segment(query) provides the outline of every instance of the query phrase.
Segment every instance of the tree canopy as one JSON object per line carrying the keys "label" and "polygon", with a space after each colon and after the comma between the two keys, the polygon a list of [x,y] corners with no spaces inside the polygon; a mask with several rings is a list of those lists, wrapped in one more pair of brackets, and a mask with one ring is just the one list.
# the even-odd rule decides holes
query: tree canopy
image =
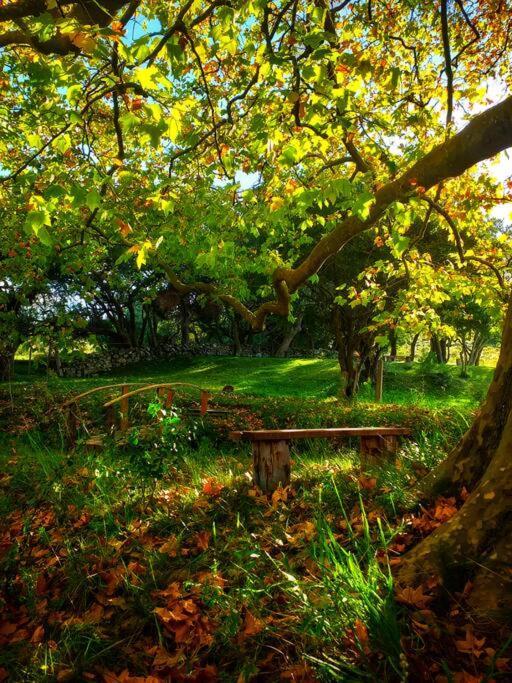
{"label": "tree canopy", "polygon": [[182,294],[192,292],[223,301],[259,330],[270,312],[288,316],[299,289],[356,234],[373,229],[378,244],[388,244],[410,276],[426,268],[421,242],[434,220],[448,236],[450,268],[493,279],[501,290],[509,237],[488,216],[489,206],[511,199],[488,165],[477,164],[512,146],[512,97],[498,101],[511,81],[508,45],[512,18],[508,2],[396,2],[252,1],[174,2],[110,0],[102,3],[19,0],[2,6],[0,122],[2,220],[12,254],[16,241],[42,245],[18,255],[29,270],[56,256],[75,272],[92,266],[91,261],[117,249],[117,261],[162,270],[173,287]]}

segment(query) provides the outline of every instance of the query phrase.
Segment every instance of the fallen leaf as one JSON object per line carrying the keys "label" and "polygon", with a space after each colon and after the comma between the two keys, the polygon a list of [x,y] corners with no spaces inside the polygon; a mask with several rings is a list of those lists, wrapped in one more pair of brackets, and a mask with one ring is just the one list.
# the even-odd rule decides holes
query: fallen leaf
{"label": "fallen leaf", "polygon": [[369,638],[368,631],[366,626],[360,619],[356,619],[354,626],[354,633],[361,648],[365,654],[369,654],[370,650],[369,643]]}
{"label": "fallen leaf", "polygon": [[35,629],[31,638],[30,642],[34,644],[40,643],[43,639],[45,634],[44,628],[42,625],[38,625]]}
{"label": "fallen leaf", "polygon": [[420,585],[417,588],[407,587],[397,590],[396,594],[396,598],[398,602],[414,607],[423,608],[427,606],[433,599],[433,597],[425,594],[424,591],[424,587]]}
{"label": "fallen leaf", "polygon": [[257,634],[261,632],[265,627],[265,622],[262,620],[254,616],[251,612],[247,611],[245,615],[243,626],[241,633],[242,637],[249,637]]}

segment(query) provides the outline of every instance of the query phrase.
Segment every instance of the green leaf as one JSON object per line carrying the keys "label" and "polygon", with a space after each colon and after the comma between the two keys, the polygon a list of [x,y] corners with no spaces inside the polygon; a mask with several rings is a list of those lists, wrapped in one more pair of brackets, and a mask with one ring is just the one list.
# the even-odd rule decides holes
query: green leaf
{"label": "green leaf", "polygon": [[371,206],[374,200],[374,198],[372,194],[364,190],[354,201],[352,205],[352,210],[354,214],[358,216],[362,220],[366,220],[369,215]]}
{"label": "green leaf", "polygon": [[86,200],[86,204],[89,209],[93,211],[99,207],[101,203],[101,196],[97,189],[93,188],[87,193]]}

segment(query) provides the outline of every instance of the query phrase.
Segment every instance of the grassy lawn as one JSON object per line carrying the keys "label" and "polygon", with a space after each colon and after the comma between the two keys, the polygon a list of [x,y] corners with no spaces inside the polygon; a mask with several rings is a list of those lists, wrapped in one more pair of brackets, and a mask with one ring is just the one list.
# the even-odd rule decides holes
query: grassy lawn
{"label": "grassy lawn", "polygon": [[499,632],[471,626],[471,633],[489,647],[490,656],[456,649],[467,633],[468,621],[460,594],[445,599],[441,610],[423,608],[434,599],[427,590],[418,597],[394,587],[391,570],[408,548],[455,512],[462,500],[440,498],[433,507],[407,512],[409,493],[419,467],[428,469],[441,455],[430,447],[403,449],[397,460],[361,471],[357,452],[319,442],[294,453],[292,486],[266,497],[251,485],[247,453],[205,437],[195,447],[173,450],[167,446],[162,460],[152,460],[140,449],[112,446],[100,453],[78,449],[72,456],[49,446],[44,436],[33,435],[3,444],[0,453],[0,680],[18,681],[94,681],[110,683],[295,681],[305,683],[336,681],[463,681],[466,672],[492,679],[498,668],[494,657],[504,636]]}
{"label": "grassy lawn", "polygon": [[[168,361],[145,363],[111,373],[107,376],[79,379],[50,379],[51,386],[61,391],[84,391],[88,388],[116,381],[158,382],[169,381],[191,382],[214,392],[220,392],[225,385],[233,385],[237,394],[264,397],[295,397],[309,399],[326,400],[336,398],[340,390],[340,376],[339,367],[335,359],[295,359],[228,357],[213,357],[179,358]],[[384,402],[402,405],[413,405],[429,407],[445,407],[449,406],[474,407],[483,399],[492,374],[492,368],[484,366],[469,369],[469,378],[461,379],[459,367],[451,366],[425,366],[421,364],[387,363],[385,369]],[[27,374],[27,364],[18,362],[15,385],[45,379],[44,376]],[[373,388],[368,385],[363,387],[357,399],[357,403],[373,403]]]}

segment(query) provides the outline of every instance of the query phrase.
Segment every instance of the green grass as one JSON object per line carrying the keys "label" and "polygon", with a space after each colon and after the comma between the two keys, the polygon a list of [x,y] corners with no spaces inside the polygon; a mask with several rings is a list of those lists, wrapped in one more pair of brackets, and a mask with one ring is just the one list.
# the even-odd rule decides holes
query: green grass
{"label": "green grass", "polygon": [[[0,559],[0,601],[9,624],[17,624],[21,638],[2,649],[0,665],[18,681],[71,680],[128,667],[134,676],[153,668],[144,651],[160,647],[170,655],[181,652],[179,670],[216,665],[222,682],[256,674],[298,669],[316,671],[320,680],[372,680],[378,672],[384,680],[399,680],[402,653],[400,613],[393,596],[393,583],[387,565],[375,558],[392,542],[395,532],[386,522],[368,522],[363,506],[370,503],[368,492],[358,490],[358,456],[352,451],[310,447],[295,458],[293,488],[273,500],[261,496],[252,488],[246,473],[250,464],[244,450],[216,449],[207,441],[177,456],[168,455],[164,475],[154,483],[154,496],[148,501],[138,468],[117,449],[96,454],[79,451],[71,458],[45,445],[44,439],[33,436],[0,448],[0,466],[9,478],[2,484],[6,501],[4,513],[8,528],[22,527],[8,553]],[[171,604],[176,613],[186,604],[190,614],[190,640],[174,641],[154,609]],[[41,623],[46,634],[41,644],[26,643]],[[177,585],[178,598],[171,602],[163,591],[171,584]],[[352,519],[341,542],[339,522]],[[354,634],[354,625],[362,623],[364,644]],[[42,576],[46,584],[43,593],[38,587]],[[375,650],[370,658],[366,651],[370,645]],[[203,630],[209,635],[201,644]],[[93,617],[99,609],[103,618]]]}
{"label": "green grass", "polygon": [[[52,388],[59,391],[81,391],[113,381],[161,382],[166,381],[192,382],[213,392],[220,392],[225,385],[233,385],[237,394],[265,397],[293,397],[326,401],[340,395],[340,372],[336,359],[286,359],[212,356],[214,357],[178,358],[168,361],[145,363],[111,373],[107,376],[79,379],[64,379],[52,378],[48,380]],[[474,407],[482,400],[492,374],[492,367],[469,368],[469,378],[461,379],[459,367],[451,366],[436,366],[419,364],[388,363],[385,370],[384,389],[384,403],[433,407],[453,406]],[[19,370],[14,386],[41,380],[41,376],[27,374],[25,364],[17,363]],[[364,385],[357,399],[359,403],[373,403],[373,388],[369,385]]]}
{"label": "green grass", "polygon": [[[36,434],[0,443],[1,537],[5,547],[0,557],[0,672],[11,681],[123,680],[121,672],[167,680],[215,680],[221,683],[255,680],[279,680],[284,671],[290,680],[395,682],[420,679],[414,669],[418,650],[422,660],[445,671],[486,670],[486,661],[458,654],[453,642],[464,637],[464,627],[453,625],[442,636],[458,659],[439,661],[437,638],[419,640],[408,620],[407,610],[397,602],[388,557],[396,559],[396,547],[413,539],[400,511],[415,478],[413,463],[432,466],[443,454],[430,443],[405,448],[395,461],[367,471],[362,477],[357,451],[312,442],[294,453],[292,486],[267,499],[250,484],[250,461],[244,448],[215,444],[207,439],[176,454],[166,448],[163,473],[157,480],[143,482],[141,471],[123,449],[111,448],[96,454],[79,449],[71,455],[47,446],[45,435]],[[459,595],[452,607],[463,609]]]}
{"label": "green grass", "polygon": [[[116,680],[124,669],[134,676],[181,680],[213,680],[213,666],[220,682],[278,679],[283,672],[292,680],[347,681],[419,681],[418,657],[439,671],[489,671],[486,660],[473,661],[457,652],[454,642],[465,637],[462,625],[440,622],[447,645],[440,655],[438,641],[416,632],[403,605],[397,604],[389,562],[414,538],[410,518],[411,490],[419,474],[433,467],[465,429],[491,378],[491,368],[473,368],[464,380],[456,367],[387,364],[384,405],[373,403],[371,387],[364,387],[355,402],[338,401],[339,371],[335,361],[207,357],[147,364],[108,376],[79,380],[25,376],[6,386],[0,401],[0,419],[5,419],[5,434],[0,441],[0,675],[16,681]],[[80,445],[72,454],[63,449],[63,397],[103,384],[134,381],[154,382],[175,380],[196,383],[214,394],[214,403],[227,409],[227,415],[198,422],[195,438],[179,442],[155,426],[147,435],[139,426],[152,420],[146,410],[151,394],[131,404],[141,443],[111,442],[103,452],[89,452]],[[396,461],[385,461],[362,472],[357,450],[320,441],[296,443],[292,450],[292,486],[268,499],[251,486],[249,447],[227,441],[226,430],[248,426],[301,427],[401,424],[411,428],[415,442],[404,444]],[[88,430],[102,425],[99,396],[84,405],[81,417]],[[233,395],[220,393],[226,383],[236,387]],[[428,521],[435,515],[435,507],[423,514]]]}

